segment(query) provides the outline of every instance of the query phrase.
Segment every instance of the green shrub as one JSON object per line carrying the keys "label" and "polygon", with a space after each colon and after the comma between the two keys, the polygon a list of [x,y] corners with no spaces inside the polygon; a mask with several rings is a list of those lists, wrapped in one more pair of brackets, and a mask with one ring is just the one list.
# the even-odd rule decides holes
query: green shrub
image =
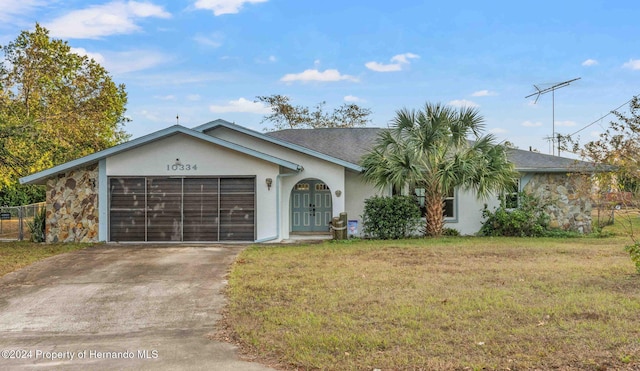
{"label": "green shrub", "polygon": [[443,231],[443,235],[446,236],[455,237],[460,236],[460,232],[456,229],[452,228],[444,228]]}
{"label": "green shrub", "polygon": [[31,235],[30,240],[33,242],[45,242],[45,228],[46,214],[46,210],[43,206],[34,216],[33,220],[27,222],[28,227]]}
{"label": "green shrub", "polygon": [[545,205],[536,198],[530,195],[521,192],[518,197],[519,199],[519,207],[515,209],[507,209],[502,201],[502,205],[493,211],[487,210],[486,205],[483,214],[484,222],[480,230],[479,234],[483,236],[503,236],[526,237],[539,237],[544,236],[548,233],[553,234],[548,227],[549,221],[549,217],[544,210]]}
{"label": "green shrub", "polygon": [[413,197],[405,196],[381,197],[376,196],[365,200],[365,205],[363,219],[363,228],[365,235],[373,238],[384,239],[397,239],[407,237],[415,233],[421,224],[421,220],[420,209]]}
{"label": "green shrub", "polygon": [[11,184],[0,188],[0,206],[20,206],[45,201],[46,196],[45,193],[45,187],[41,186],[27,185]]}
{"label": "green shrub", "polygon": [[636,241],[635,241],[633,245],[629,245],[625,247],[625,251],[627,251],[630,255],[631,259],[634,263],[636,267],[637,272],[640,273],[640,242]]}

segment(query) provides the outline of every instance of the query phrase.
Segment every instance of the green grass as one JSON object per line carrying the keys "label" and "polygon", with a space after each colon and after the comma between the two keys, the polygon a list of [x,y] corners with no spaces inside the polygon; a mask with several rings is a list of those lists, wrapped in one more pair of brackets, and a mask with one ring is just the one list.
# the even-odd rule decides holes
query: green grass
{"label": "green grass", "polygon": [[0,277],[10,272],[17,270],[33,263],[51,256],[84,248],[91,246],[88,244],[70,243],[60,244],[45,244],[26,242],[0,242]]}
{"label": "green grass", "polygon": [[237,341],[245,352],[264,361],[285,368],[340,370],[381,369],[591,369],[640,367],[640,278],[623,246],[628,243],[628,237],[603,238],[453,238],[392,241],[363,241],[295,246],[255,246],[244,251],[233,266],[228,285],[229,304],[225,319],[228,336]]}

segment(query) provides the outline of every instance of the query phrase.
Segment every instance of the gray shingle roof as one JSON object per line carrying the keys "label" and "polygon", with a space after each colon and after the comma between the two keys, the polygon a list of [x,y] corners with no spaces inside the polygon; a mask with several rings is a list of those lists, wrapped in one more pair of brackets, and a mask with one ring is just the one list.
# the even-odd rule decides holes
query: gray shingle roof
{"label": "gray shingle roof", "polygon": [[268,136],[276,138],[308,148],[324,154],[332,156],[359,165],[361,157],[371,148],[378,134],[383,129],[377,128],[320,128],[316,129],[289,129],[264,133]]}
{"label": "gray shingle roof", "polygon": [[[318,129],[288,129],[265,133],[268,136],[292,143],[356,164],[360,164],[360,158],[372,148],[380,131],[388,129],[380,128],[320,128]],[[517,149],[511,149],[508,155],[510,160],[514,163],[517,170],[525,172],[589,172],[597,170],[595,164],[577,160]]]}

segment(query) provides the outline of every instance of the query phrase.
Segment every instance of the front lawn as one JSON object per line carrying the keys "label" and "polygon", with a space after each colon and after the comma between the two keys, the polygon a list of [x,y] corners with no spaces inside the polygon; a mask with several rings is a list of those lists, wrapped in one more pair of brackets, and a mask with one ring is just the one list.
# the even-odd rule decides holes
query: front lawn
{"label": "front lawn", "polygon": [[454,238],[388,241],[364,241],[296,246],[258,246],[247,249],[239,256],[230,273],[228,290],[229,304],[225,316],[226,336],[238,342],[247,355],[280,368],[341,370],[456,369],[636,369],[640,366],[640,278],[623,246],[630,241],[621,237],[604,238],[541,239],[511,238]]}
{"label": "front lawn", "polygon": [[60,244],[47,244],[35,243],[23,241],[24,242],[0,242],[0,277],[8,273],[19,269],[33,263],[51,256],[88,247],[89,244],[70,243]]}

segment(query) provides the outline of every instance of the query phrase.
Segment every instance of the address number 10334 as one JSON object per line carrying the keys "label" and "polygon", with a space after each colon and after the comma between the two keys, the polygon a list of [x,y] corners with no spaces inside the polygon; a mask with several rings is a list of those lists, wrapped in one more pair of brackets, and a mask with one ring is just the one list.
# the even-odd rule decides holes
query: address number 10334
{"label": "address number 10334", "polygon": [[196,164],[167,164],[166,166],[166,170],[169,171],[189,171],[193,170],[194,171],[198,169],[198,165]]}

